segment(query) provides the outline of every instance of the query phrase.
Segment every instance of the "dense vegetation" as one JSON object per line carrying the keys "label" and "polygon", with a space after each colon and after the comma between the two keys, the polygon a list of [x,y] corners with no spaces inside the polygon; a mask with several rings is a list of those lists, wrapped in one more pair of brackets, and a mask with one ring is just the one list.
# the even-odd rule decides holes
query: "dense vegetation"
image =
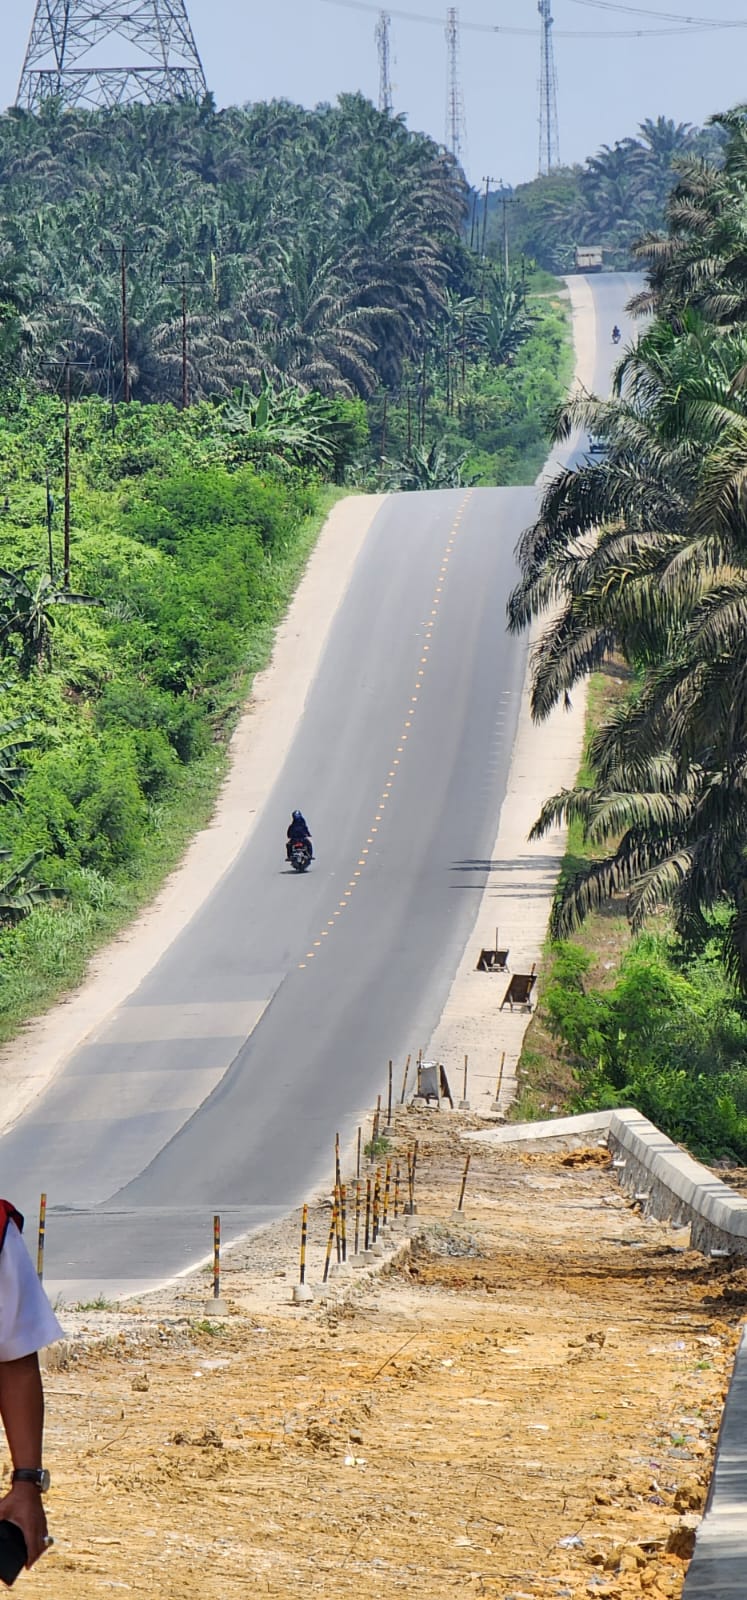
{"label": "dense vegetation", "polygon": [[[603,245],[606,265],[621,270],[630,267],[633,248],[641,233],[663,227],[668,199],[677,178],[677,163],[683,158],[720,160],[722,141],[717,128],[697,129],[661,117],[641,123],[636,136],[604,146],[581,166],[561,168],[506,193],[489,196],[487,239],[489,252],[501,259],[504,251],[504,223],[511,257],[533,259],[548,271],[559,273],[573,270],[576,245]],[[484,219],[483,204],[475,199],[473,236],[481,233]]]}
{"label": "dense vegetation", "polygon": [[[716,948],[731,987],[729,1006],[742,1017],[747,991],[747,526],[744,491],[747,456],[747,283],[744,242],[747,231],[747,112],[738,111],[717,120],[726,138],[722,165],[689,159],[669,202],[667,232],[644,238],[635,249],[648,281],[636,304],[653,316],[620,364],[612,400],[583,396],[564,407],[557,421],[558,438],[579,423],[604,442],[607,453],[560,475],[545,494],[540,517],[524,538],[521,553],[523,576],[510,605],[511,626],[521,629],[552,600],[559,604],[535,654],[532,709],[539,720],[593,668],[621,657],[633,675],[634,690],[597,729],[590,744],[588,780],[549,801],[536,825],[537,834],[562,817],[579,826],[591,852],[563,885],[554,914],[554,932],[567,935],[590,912],[623,896],[634,931],[664,905],[670,912],[684,960]],[[747,1063],[740,1043],[742,1081],[747,1084]],[[667,1126],[666,1094],[661,1089],[661,1118]],[[716,1050],[714,1096],[721,1092]],[[609,1062],[609,1083],[620,1068]]]}
{"label": "dense vegetation", "polygon": [[[1,1032],[81,970],[88,949],[147,896],[197,824],[206,820],[224,764],[224,741],[251,674],[262,663],[331,494],[288,458],[299,446],[298,426],[283,459],[275,430],[242,429],[234,407],[197,406],[182,414],[168,407],[129,406],[112,433],[110,408],[96,399],[71,406],[70,587],[63,584],[63,506],[52,500],[47,530],[46,473],[63,447],[64,405],[53,397],[7,403],[0,421],[1,538],[4,564],[0,570],[0,842],[7,864],[0,888]],[[351,449],[356,446],[356,405],[339,400],[332,405],[331,445],[338,447],[346,424]],[[65,898],[55,907],[48,904],[50,888]],[[314,436],[328,437],[316,415]]]}
{"label": "dense vegetation", "polygon": [[[51,102],[37,118],[14,110],[0,122],[0,379],[61,391],[68,361],[72,394],[163,403],[226,396],[243,384],[256,396],[263,384],[370,402],[371,443],[361,438],[355,476],[410,485],[464,476],[482,481],[518,481],[543,459],[549,409],[562,398],[567,328],[544,297],[528,304],[527,286],[481,260],[465,243],[468,190],[454,159],[425,136],[408,132],[401,118],[382,115],[360,96],[343,96],[337,106],[308,111],[284,102],[216,112],[213,106],[133,106],[109,112],[63,112]],[[421,464],[431,449],[443,469],[435,475]]]}

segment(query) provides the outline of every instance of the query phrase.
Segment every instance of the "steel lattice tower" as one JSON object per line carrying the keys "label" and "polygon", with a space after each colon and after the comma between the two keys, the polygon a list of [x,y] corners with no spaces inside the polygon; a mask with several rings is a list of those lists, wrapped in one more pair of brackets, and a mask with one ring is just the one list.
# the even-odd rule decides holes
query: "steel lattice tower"
{"label": "steel lattice tower", "polygon": [[68,106],[96,107],[128,104],[136,100],[154,103],[202,100],[208,89],[184,0],[64,0],[37,0],[33,22],[16,101],[17,106],[36,112],[51,97]]}
{"label": "steel lattice tower", "polygon": [[385,11],[381,11],[376,27],[375,34],[378,49],[379,71],[379,93],[378,106],[380,112],[391,113],[393,109],[393,101],[391,77],[391,16]]}
{"label": "steel lattice tower", "polygon": [[465,150],[465,117],[460,75],[460,50],[458,9],[450,6],[447,10],[446,32],[447,52],[447,64],[446,144],[460,164],[464,162]]}
{"label": "steel lattice tower", "polygon": [[538,9],[541,19],[541,56],[539,142],[539,174],[548,173],[560,164],[559,145],[559,130],[557,96],[557,80],[554,57],[553,38],[553,19],[551,9],[551,0],[538,0]]}

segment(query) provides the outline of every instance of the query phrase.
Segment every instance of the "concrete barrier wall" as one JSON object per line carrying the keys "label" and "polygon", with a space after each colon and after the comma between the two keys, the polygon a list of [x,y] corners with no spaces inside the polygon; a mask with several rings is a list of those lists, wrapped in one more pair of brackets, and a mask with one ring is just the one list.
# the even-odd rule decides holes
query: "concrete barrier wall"
{"label": "concrete barrier wall", "polygon": [[664,1135],[634,1108],[612,1112],[607,1140],[616,1162],[616,1172],[622,1187],[629,1197],[639,1199],[644,1213],[681,1227],[691,1226],[691,1246],[706,1255],[716,1251],[747,1255],[747,1198],[731,1189]]}

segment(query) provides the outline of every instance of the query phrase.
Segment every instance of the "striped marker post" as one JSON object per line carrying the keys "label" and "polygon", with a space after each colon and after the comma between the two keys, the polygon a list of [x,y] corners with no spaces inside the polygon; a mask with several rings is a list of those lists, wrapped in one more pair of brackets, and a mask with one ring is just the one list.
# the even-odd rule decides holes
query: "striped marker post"
{"label": "striped marker post", "polygon": [[334,1191],[334,1212],[336,1219],[335,1241],[336,1253],[336,1257],[338,1264],[342,1261],[341,1215],[341,1207],[340,1203],[341,1189],[341,1185],[336,1184]]}
{"label": "striped marker post", "polygon": [[361,1161],[362,1139],[362,1130],[359,1125],[357,1132],[357,1144],[356,1167],[356,1180],[360,1180],[361,1174]]}
{"label": "striped marker post", "polygon": [[400,1197],[400,1164],[398,1160],[395,1166],[393,1216],[395,1220],[398,1218]]}
{"label": "striped marker post", "polygon": [[471,1159],[471,1151],[466,1157],[464,1169],[462,1177],[460,1192],[456,1210],[458,1214],[462,1212],[465,1194],[467,1180]]}
{"label": "striped marker post", "polygon": [[371,1212],[371,1179],[369,1175],[366,1180],[366,1198],[365,1219],[364,1242],[365,1251],[369,1252],[371,1239],[370,1234]]}
{"label": "striped marker post", "polygon": [[220,1300],[220,1263],[221,1241],[221,1224],[220,1215],[216,1214],[213,1219],[213,1296],[214,1300]]}
{"label": "striped marker post", "polygon": [[505,1051],[502,1051],[495,1098],[491,1110],[496,1113],[501,1111],[500,1099],[505,1062]]}
{"label": "striped marker post", "polygon": [[337,1205],[337,1190],[336,1190],[327,1242],[323,1275],[323,1283],[327,1282],[329,1274],[332,1247],[338,1228]]}
{"label": "striped marker post", "polygon": [[382,1228],[387,1226],[390,1197],[391,1171],[391,1158],[388,1157],[386,1163],[383,1200],[382,1223]]}
{"label": "striped marker post", "polygon": [[343,1183],[340,1187],[340,1220],[341,1254],[342,1264],[346,1263],[347,1257],[346,1224],[346,1185]]}
{"label": "striped marker post", "polygon": [[301,1285],[305,1284],[306,1259],[308,1224],[308,1206],[304,1202],[302,1213],[300,1258],[299,1281]]}
{"label": "striped marker post", "polygon": [[392,1128],[392,1113],[393,1091],[393,1062],[390,1058],[388,1065],[387,1111],[387,1131],[391,1132]]}
{"label": "striped marker post", "polygon": [[378,1238],[380,1217],[381,1187],[381,1173],[379,1168],[376,1169],[373,1197],[373,1241],[375,1244]]}
{"label": "striped marker post", "polygon": [[405,1063],[400,1102],[402,1104],[406,1103],[405,1102],[411,1057],[409,1053]]}
{"label": "striped marker post", "polygon": [[47,1194],[43,1192],[40,1197],[38,1229],[37,1262],[37,1271],[39,1282],[43,1282],[44,1257],[46,1226],[46,1214]]}
{"label": "striped marker post", "polygon": [[299,1282],[292,1287],[292,1304],[297,1305],[308,1305],[313,1299],[313,1293],[311,1289],[306,1283],[306,1259],[308,1228],[308,1207],[305,1202],[302,1208]]}
{"label": "striped marker post", "polygon": [[361,1205],[361,1183],[360,1178],[357,1178],[355,1188],[355,1213],[354,1236],[354,1252],[357,1257],[359,1250],[359,1240]]}

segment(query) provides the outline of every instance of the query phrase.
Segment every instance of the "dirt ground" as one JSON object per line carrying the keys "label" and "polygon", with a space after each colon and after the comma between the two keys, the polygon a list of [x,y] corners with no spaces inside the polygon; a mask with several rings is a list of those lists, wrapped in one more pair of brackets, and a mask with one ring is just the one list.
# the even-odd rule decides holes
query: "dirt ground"
{"label": "dirt ground", "polygon": [[377,1600],[391,1593],[436,1600],[457,1594],[513,1599],[679,1597],[698,1510],[702,1507],[738,1330],[747,1306],[747,1272],[688,1252],[684,1235],[641,1217],[620,1194],[605,1152],[473,1147],[463,1215],[454,1214],[466,1149],[458,1134],[475,1120],[412,1110],[398,1114],[397,1156],[417,1137],[417,1218],[399,1264],[320,1284],[322,1248],[331,1213],[320,1205],[312,1214],[309,1274],[316,1295],[309,1309],[289,1305],[297,1270],[297,1218],[228,1256],[222,1281],[229,1312],[223,1319],[205,1315],[206,1275],[127,1312],[92,1310],[65,1316],[73,1337],[46,1375],[48,1410],[47,1458],[54,1479],[48,1510],[55,1547],[22,1586],[51,1600],[85,1600],[115,1591],[170,1600],[220,1600],[249,1592],[292,1600],[311,1594]]}

